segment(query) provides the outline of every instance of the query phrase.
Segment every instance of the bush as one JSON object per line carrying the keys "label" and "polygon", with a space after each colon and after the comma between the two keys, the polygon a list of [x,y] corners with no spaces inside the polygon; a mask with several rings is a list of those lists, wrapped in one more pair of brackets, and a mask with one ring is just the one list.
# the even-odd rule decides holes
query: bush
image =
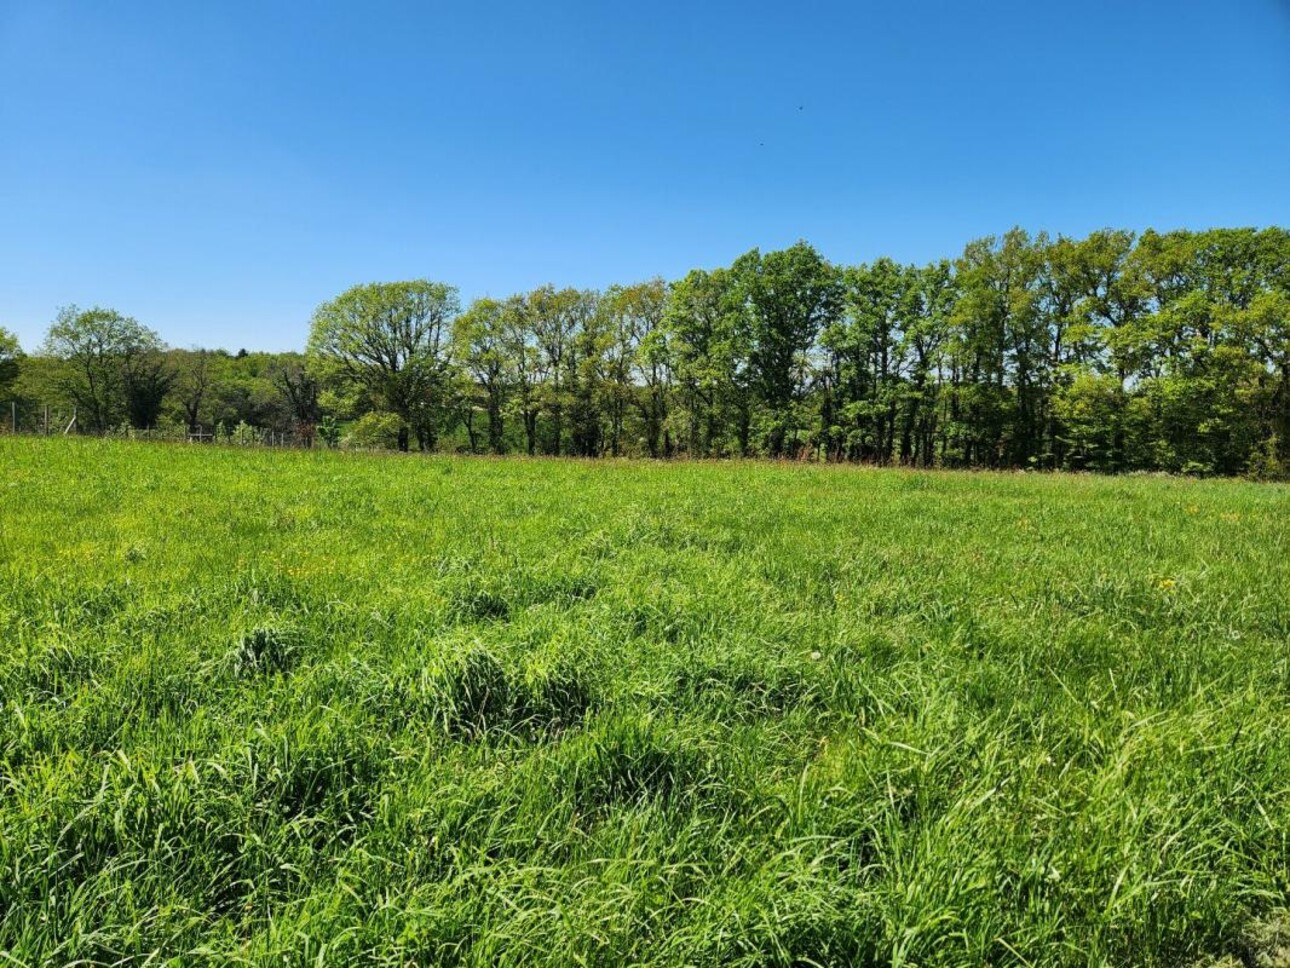
{"label": "bush", "polygon": [[235,445],[242,446],[251,446],[263,443],[264,439],[264,432],[248,424],[244,421],[240,421],[230,434],[230,442]]}
{"label": "bush", "polygon": [[396,449],[399,432],[402,426],[402,421],[397,415],[385,412],[374,411],[363,415],[351,425],[349,432],[341,441],[341,447],[360,449]]}
{"label": "bush", "polygon": [[1251,479],[1266,481],[1278,481],[1290,479],[1290,464],[1279,456],[1279,435],[1273,434],[1253,451],[1247,463],[1246,473]]}
{"label": "bush", "polygon": [[319,438],[327,447],[333,449],[339,446],[341,435],[340,427],[336,417],[327,414],[317,426],[316,431]]}

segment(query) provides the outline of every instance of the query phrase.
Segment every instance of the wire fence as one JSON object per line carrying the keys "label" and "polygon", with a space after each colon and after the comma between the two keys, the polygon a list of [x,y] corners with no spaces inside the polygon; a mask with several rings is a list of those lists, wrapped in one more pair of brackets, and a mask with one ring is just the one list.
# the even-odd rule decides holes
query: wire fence
{"label": "wire fence", "polygon": [[307,449],[315,446],[317,439],[315,428],[304,426],[289,430],[256,427],[243,422],[230,426],[224,424],[187,426],[182,424],[173,424],[147,429],[134,428],[125,423],[105,431],[87,428],[79,418],[75,408],[64,405],[50,405],[10,400],[0,408],[0,434],[14,434],[30,436],[57,436],[74,435],[201,444],[220,444]]}

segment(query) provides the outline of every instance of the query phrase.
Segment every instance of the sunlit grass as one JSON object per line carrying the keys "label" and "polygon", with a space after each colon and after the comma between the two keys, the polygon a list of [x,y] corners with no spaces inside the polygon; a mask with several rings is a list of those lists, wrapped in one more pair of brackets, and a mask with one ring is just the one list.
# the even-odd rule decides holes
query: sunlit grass
{"label": "sunlit grass", "polygon": [[822,467],[407,458],[5,438],[0,449],[0,950],[20,964],[165,959],[288,963],[641,964],[1170,965],[1240,955],[1290,898],[1290,487],[1221,481],[885,471]]}

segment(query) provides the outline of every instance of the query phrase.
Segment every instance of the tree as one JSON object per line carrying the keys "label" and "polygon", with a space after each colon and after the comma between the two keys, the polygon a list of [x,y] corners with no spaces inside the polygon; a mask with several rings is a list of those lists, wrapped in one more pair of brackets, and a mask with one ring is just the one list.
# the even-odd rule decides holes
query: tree
{"label": "tree", "polygon": [[1265,370],[1267,384],[1270,388],[1267,398],[1267,420],[1273,435],[1285,450],[1281,458],[1290,461],[1290,288],[1279,291],[1267,291],[1254,298],[1249,307],[1240,314],[1235,323],[1253,348]]}
{"label": "tree", "polygon": [[907,322],[903,337],[905,352],[910,358],[911,373],[901,431],[901,462],[929,466],[935,459],[935,443],[938,426],[939,395],[943,350],[949,335],[950,320],[958,297],[957,284],[947,259],[916,270],[917,291],[912,301],[915,311],[914,317]]}
{"label": "tree", "polygon": [[968,384],[959,391],[965,432],[963,460],[970,464],[1029,466],[1040,459],[1041,430],[1050,387],[1048,328],[1040,307],[1040,277],[1046,237],[1032,238],[1016,227],[1000,238],[990,237],[971,241],[955,264],[961,295],[956,314],[959,360]]}
{"label": "tree", "polygon": [[767,452],[776,458],[785,454],[794,404],[805,387],[800,357],[810,349],[820,329],[837,318],[842,309],[843,287],[838,271],[804,241],[787,249],[762,255],[756,248],[738,259],[733,267],[749,306],[752,329],[751,364],[766,424]]}
{"label": "tree", "polygon": [[221,351],[212,351],[207,362],[211,380],[205,405],[210,423],[234,427],[241,423],[260,428],[274,427],[280,430],[290,427],[282,392],[275,381],[275,369],[283,358],[277,354],[242,351],[234,355]]}
{"label": "tree", "polygon": [[[668,299],[667,283],[657,278],[637,285],[612,287],[606,294],[607,312],[616,347],[614,374],[620,388],[617,400],[634,398],[640,414],[646,449],[651,457],[666,456],[672,449],[666,428],[672,377],[672,364],[668,330],[663,325]],[[617,431],[621,426],[619,414],[614,434],[616,450]]]}
{"label": "tree", "polygon": [[478,389],[488,421],[488,447],[496,455],[504,452],[504,416],[511,388],[512,368],[507,365],[507,305],[494,299],[484,298],[475,301],[454,323],[454,353]]}
{"label": "tree", "polygon": [[550,419],[551,435],[549,454],[558,455],[563,452],[565,415],[573,401],[572,384],[576,370],[576,337],[579,330],[596,309],[597,294],[569,288],[558,290],[548,284],[535,290],[527,296],[527,317],[534,343],[541,380],[539,394]]}
{"label": "tree", "polygon": [[81,426],[95,432],[104,432],[119,423],[128,412],[155,421],[154,396],[165,376],[150,355],[160,351],[163,345],[155,332],[113,310],[97,307],[83,311],[73,305],[61,309],[46,338],[44,352],[65,364],[60,386],[77,408]]}
{"label": "tree", "polygon": [[872,264],[847,270],[843,274],[846,288],[845,315],[827,327],[820,340],[832,356],[830,369],[837,381],[842,417],[849,431],[843,443],[848,457],[886,463],[894,457],[898,411],[904,400],[905,380],[904,368],[908,350],[906,335],[918,313],[921,281],[918,270],[882,257]]}
{"label": "tree", "polygon": [[23,354],[16,336],[4,328],[0,326],[0,399],[9,398],[15,386],[21,365]]}
{"label": "tree", "polygon": [[293,355],[277,363],[273,369],[273,380],[285,402],[294,427],[294,431],[306,447],[312,447],[315,428],[322,418],[319,381],[308,369],[304,362]]}
{"label": "tree", "polygon": [[672,288],[665,324],[670,334],[674,366],[687,425],[687,449],[691,456],[733,452],[745,456],[749,453],[753,391],[750,359],[752,334],[749,308],[737,275],[729,268],[710,271],[694,270]]}
{"label": "tree", "polygon": [[402,422],[397,441],[399,450],[408,451],[410,434],[415,432],[420,450],[433,449],[449,386],[449,326],[459,310],[458,291],[450,285],[424,280],[357,285],[316,310],[312,322],[307,351],[321,379],[360,389],[371,408],[395,414]]}
{"label": "tree", "polygon": [[174,374],[160,350],[151,350],[132,358],[127,363],[124,382],[126,415],[131,426],[140,429],[151,429],[155,427],[162,412],[164,401],[174,381]]}
{"label": "tree", "polygon": [[525,434],[526,450],[529,456],[535,455],[537,447],[537,427],[540,408],[539,392],[542,373],[539,353],[533,328],[528,296],[516,295],[506,300],[501,314],[502,344],[511,385],[513,389],[511,409],[520,417]]}
{"label": "tree", "polygon": [[172,394],[181,407],[189,435],[200,433],[200,417],[213,377],[209,351],[202,349],[188,350],[175,350],[170,353],[175,376],[171,388]]}
{"label": "tree", "polygon": [[610,350],[613,344],[613,335],[605,300],[600,294],[589,293],[590,303],[574,336],[570,369],[571,408],[569,412],[572,450],[574,454],[585,457],[600,456],[605,450],[606,433],[612,426],[612,384],[610,380]]}

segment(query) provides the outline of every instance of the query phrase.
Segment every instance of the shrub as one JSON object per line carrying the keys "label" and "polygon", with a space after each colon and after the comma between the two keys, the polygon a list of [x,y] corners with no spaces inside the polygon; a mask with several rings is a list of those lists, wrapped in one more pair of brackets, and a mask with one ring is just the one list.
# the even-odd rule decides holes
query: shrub
{"label": "shrub", "polygon": [[393,449],[397,447],[398,437],[403,422],[396,414],[375,411],[363,415],[351,425],[349,431],[341,441],[341,447],[360,449]]}

